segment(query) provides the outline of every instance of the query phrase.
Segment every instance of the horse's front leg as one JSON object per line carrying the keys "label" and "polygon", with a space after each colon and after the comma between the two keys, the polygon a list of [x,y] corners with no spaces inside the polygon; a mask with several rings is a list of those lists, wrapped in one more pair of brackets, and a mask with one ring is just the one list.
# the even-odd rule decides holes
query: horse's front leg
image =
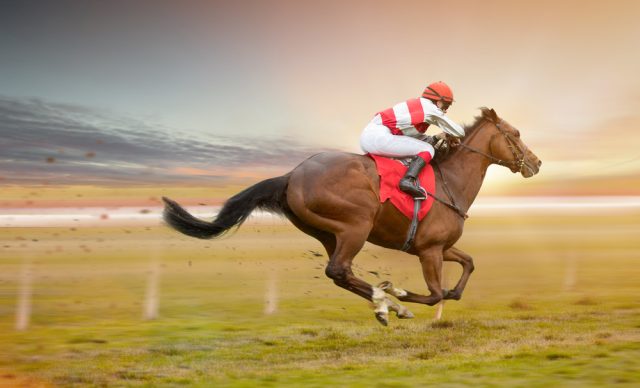
{"label": "horse's front leg", "polygon": [[461,277],[453,290],[444,293],[444,299],[450,299],[459,300],[461,297],[467,282],[471,274],[474,270],[474,266],[472,257],[466,253],[454,247],[452,247],[444,251],[443,258],[444,261],[453,261],[458,263],[462,266],[463,270]]}
{"label": "horse's front leg", "polygon": [[402,301],[425,304],[432,306],[436,304],[444,298],[444,291],[441,287],[441,277],[443,257],[443,252],[441,246],[427,248],[419,253],[419,256],[422,268],[423,275],[430,293],[428,296],[417,294],[400,288],[396,288],[388,281],[380,283],[378,287]]}

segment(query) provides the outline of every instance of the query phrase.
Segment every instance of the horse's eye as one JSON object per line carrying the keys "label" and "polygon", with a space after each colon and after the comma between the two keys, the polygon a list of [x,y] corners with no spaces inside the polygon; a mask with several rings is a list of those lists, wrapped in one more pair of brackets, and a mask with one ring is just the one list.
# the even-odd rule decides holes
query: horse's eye
{"label": "horse's eye", "polygon": [[515,130],[514,133],[515,136],[519,138],[520,136],[520,132],[517,130]]}

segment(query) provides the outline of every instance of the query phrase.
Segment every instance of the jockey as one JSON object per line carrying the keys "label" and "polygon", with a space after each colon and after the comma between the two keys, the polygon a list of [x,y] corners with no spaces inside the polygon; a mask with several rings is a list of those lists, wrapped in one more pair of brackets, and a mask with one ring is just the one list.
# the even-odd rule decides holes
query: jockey
{"label": "jockey", "polygon": [[430,124],[436,125],[447,134],[459,138],[465,135],[464,129],[445,115],[447,110],[453,102],[453,94],[448,85],[443,82],[436,82],[427,86],[422,94],[421,98],[414,98],[397,104],[390,108],[377,113],[361,134],[360,142],[363,152],[389,157],[400,158],[413,156],[405,176],[399,182],[400,189],[416,198],[425,198],[425,191],[417,184],[417,178],[420,172],[435,155],[434,146],[426,141],[433,139],[425,133]]}

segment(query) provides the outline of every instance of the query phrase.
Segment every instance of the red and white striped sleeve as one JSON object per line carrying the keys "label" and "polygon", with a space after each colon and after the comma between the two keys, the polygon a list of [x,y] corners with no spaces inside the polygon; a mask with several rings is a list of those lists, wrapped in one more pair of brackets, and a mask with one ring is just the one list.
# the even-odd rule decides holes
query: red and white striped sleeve
{"label": "red and white striped sleeve", "polygon": [[434,103],[429,100],[424,98],[419,98],[424,112],[424,121],[430,124],[437,126],[448,134],[457,137],[464,137],[465,133],[464,128],[447,117],[442,110],[437,107]]}

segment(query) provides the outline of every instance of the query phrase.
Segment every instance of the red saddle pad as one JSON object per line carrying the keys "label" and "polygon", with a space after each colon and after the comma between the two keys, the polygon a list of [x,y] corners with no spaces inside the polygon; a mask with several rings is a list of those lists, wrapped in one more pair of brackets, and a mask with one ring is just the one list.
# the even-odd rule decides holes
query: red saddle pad
{"label": "red saddle pad", "polygon": [[[407,168],[402,162],[398,160],[371,154],[366,154],[375,161],[380,179],[380,202],[383,203],[388,200],[399,210],[411,220],[413,216],[414,201],[412,196],[401,191],[398,185],[400,180],[406,172]],[[420,185],[429,192],[434,193],[436,188],[434,171],[430,164],[423,168],[419,176]],[[418,217],[420,221],[426,216],[432,206],[434,199],[429,195],[426,200],[422,202]]]}

